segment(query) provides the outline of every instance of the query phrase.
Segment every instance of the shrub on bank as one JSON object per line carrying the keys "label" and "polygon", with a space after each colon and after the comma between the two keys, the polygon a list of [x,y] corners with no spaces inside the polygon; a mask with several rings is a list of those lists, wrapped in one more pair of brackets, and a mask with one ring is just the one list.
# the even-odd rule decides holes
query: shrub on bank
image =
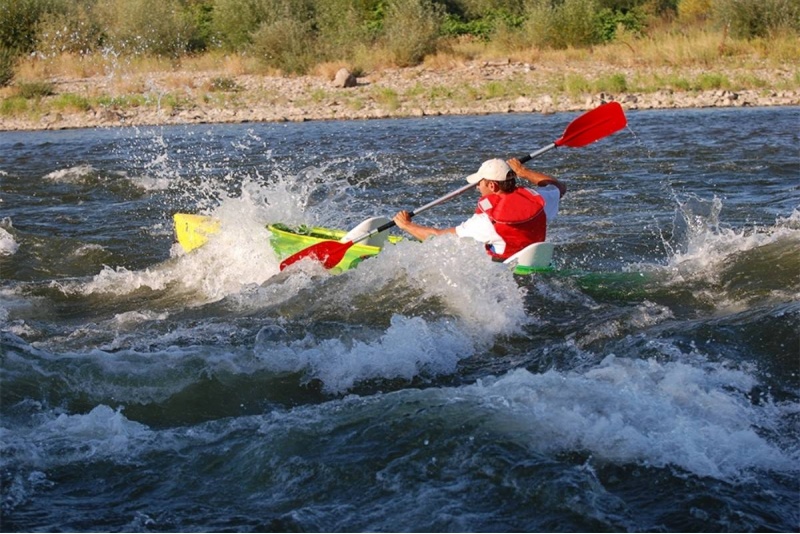
{"label": "shrub on bank", "polygon": [[439,29],[444,18],[444,12],[442,6],[429,0],[389,0],[383,27],[382,45],[387,49],[397,65],[401,67],[419,64],[425,56],[436,51],[439,36]]}
{"label": "shrub on bank", "polygon": [[85,55],[94,52],[102,45],[104,37],[104,29],[98,14],[86,1],[65,2],[60,8],[43,13],[36,24],[36,48],[40,55],[51,57],[60,54],[72,54]]}
{"label": "shrub on bank", "polygon": [[532,0],[527,10],[528,17],[524,29],[525,35],[529,36],[530,44],[537,47],[562,49],[570,46],[575,47],[589,46],[596,43],[598,34],[595,24],[595,18],[598,11],[598,3],[594,0],[566,0],[559,4],[554,4],[547,0]]}
{"label": "shrub on bank", "polygon": [[188,52],[194,29],[179,0],[99,0],[95,7],[100,23],[104,31],[106,44],[119,52],[134,55],[151,55],[176,57]]}
{"label": "shrub on bank", "polygon": [[254,56],[268,66],[289,73],[305,73],[316,62],[315,47],[315,39],[310,24],[295,19],[283,18],[270,22],[264,22],[253,35],[250,50]]}
{"label": "shrub on bank", "polygon": [[714,5],[714,18],[717,22],[729,28],[732,37],[743,39],[749,39],[757,37],[767,37],[780,32],[800,33],[800,0],[717,0]]}
{"label": "shrub on bank", "polygon": [[0,87],[4,87],[10,83],[14,77],[14,69],[15,67],[17,54],[11,50],[6,48],[0,48]]}

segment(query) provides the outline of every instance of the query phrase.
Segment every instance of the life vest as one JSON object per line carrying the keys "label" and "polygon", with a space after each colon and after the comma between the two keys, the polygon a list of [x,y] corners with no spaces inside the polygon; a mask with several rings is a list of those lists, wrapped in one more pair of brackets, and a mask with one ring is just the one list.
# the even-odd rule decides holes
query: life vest
{"label": "life vest", "polygon": [[491,221],[497,233],[507,244],[502,254],[497,254],[487,245],[486,250],[494,259],[505,259],[533,243],[546,241],[546,215],[544,210],[545,202],[543,197],[519,186],[512,192],[504,195],[492,194],[482,197],[478,202],[476,213],[485,213]]}

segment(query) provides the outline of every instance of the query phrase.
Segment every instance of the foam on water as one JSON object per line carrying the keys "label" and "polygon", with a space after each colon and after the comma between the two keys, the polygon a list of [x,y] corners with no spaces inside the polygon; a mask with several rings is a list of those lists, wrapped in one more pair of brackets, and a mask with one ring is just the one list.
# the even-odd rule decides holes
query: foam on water
{"label": "foam on water", "polygon": [[[13,236],[4,228],[0,227],[0,256],[9,256],[14,254],[18,250],[19,246]],[[10,220],[7,225],[5,219],[2,224],[5,226],[10,226]]]}
{"label": "foam on water", "polygon": [[[388,247],[377,257],[363,262],[357,269],[338,276],[335,284],[329,289],[324,284],[327,275],[313,262],[305,262],[292,270],[291,277],[280,287],[285,290],[292,283],[295,291],[306,290],[311,283],[319,286],[315,293],[317,299],[328,300],[328,304],[308,303],[312,315],[317,307],[339,316],[343,322],[358,324],[340,330],[340,336],[321,339],[309,335],[299,340],[286,341],[273,325],[261,331],[256,344],[256,352],[268,368],[275,371],[304,372],[307,378],[320,380],[328,393],[342,393],[363,381],[374,379],[411,379],[417,376],[436,376],[454,373],[458,362],[491,345],[497,336],[516,334],[531,321],[524,308],[524,290],[518,286],[509,270],[486,259],[484,265],[474,259],[480,251],[474,242],[445,235],[422,244],[407,241]],[[278,295],[267,296],[273,287],[259,288],[259,298],[274,298]],[[406,306],[419,310],[420,316],[410,316]],[[388,326],[382,328],[381,316],[391,317]],[[364,339],[353,337],[353,330],[359,331]],[[364,335],[364,330],[377,330],[378,333]]]}
{"label": "foam on water", "polygon": [[89,176],[97,173],[97,170],[91,165],[86,164],[52,171],[43,177],[44,180],[60,183],[79,183]]}
{"label": "foam on water", "polygon": [[90,185],[96,183],[101,183],[106,185],[115,184],[121,182],[142,191],[150,192],[167,191],[173,186],[175,180],[174,173],[156,169],[155,173],[147,174],[148,169],[142,174],[130,175],[127,170],[116,171],[100,170],[91,165],[84,164],[51,171],[42,178],[53,183],[76,185]]}
{"label": "foam on water", "polygon": [[[626,270],[649,272],[665,276],[660,282],[668,287],[689,287],[699,300],[716,308],[731,311],[746,309],[763,300],[780,301],[800,299],[800,279],[796,276],[800,265],[800,209],[796,209],[787,217],[778,218],[773,225],[759,225],[737,228],[721,222],[722,200],[715,196],[710,202],[692,197],[683,202],[679,202],[678,217],[671,239],[661,238],[667,251],[666,265],[635,263],[629,265]],[[771,269],[772,277],[763,277],[764,269]]]}
{"label": "foam on water", "polygon": [[13,431],[3,425],[0,429],[1,445],[0,468],[7,472],[15,474],[2,505],[2,511],[7,512],[23,503],[38,491],[50,488],[55,484],[47,479],[47,471],[62,466],[91,461],[111,461],[120,465],[130,461],[143,452],[151,449],[151,444],[157,435],[143,425],[129,420],[119,411],[101,404],[86,414],[71,415],[53,412],[43,413],[36,417],[33,424],[29,426],[15,425]]}
{"label": "foam on water", "polygon": [[386,249],[379,257],[379,267],[387,277],[393,270],[403,272],[410,283],[441,300],[452,314],[460,318],[473,333],[470,337],[496,336],[520,333],[522,326],[532,321],[525,310],[524,299],[526,291],[517,284],[510,269],[504,265],[491,262],[477,242],[447,235],[431,239],[421,244],[407,241]]}
{"label": "foam on water", "polygon": [[263,360],[266,367],[274,372],[304,372],[308,379],[317,379],[322,382],[324,391],[331,393],[343,393],[360,382],[372,379],[403,379],[409,381],[420,375],[435,376],[455,372],[458,361],[474,353],[474,348],[470,340],[450,321],[443,320],[430,322],[418,317],[412,318],[394,315],[388,329],[374,342],[346,342],[336,338],[317,340],[310,336],[298,341],[288,343],[271,341],[270,336],[275,330],[266,328],[260,332],[256,342],[256,354]]}
{"label": "foam on water", "polygon": [[140,189],[148,192],[168,190],[172,185],[172,180],[166,177],[160,176],[150,176],[146,175],[138,176],[129,176],[123,175],[129,180],[131,184]]}
{"label": "foam on water", "polygon": [[209,215],[221,221],[221,231],[204,246],[190,254],[183,254],[179,247],[173,247],[172,260],[141,270],[133,270],[120,266],[106,266],[88,282],[63,281],[58,284],[65,292],[87,295],[99,294],[126,295],[144,288],[156,291],[163,291],[172,286],[181,286],[198,293],[198,303],[214,301],[236,293],[249,285],[262,283],[278,272],[279,261],[269,245],[269,233],[266,227],[267,221],[299,218],[295,204],[281,201],[289,195],[283,183],[273,187],[259,185],[249,181],[243,185],[241,195],[236,198],[224,198]]}
{"label": "foam on water", "polygon": [[553,371],[538,375],[520,369],[502,377],[482,381],[464,391],[481,396],[483,407],[496,413],[491,422],[494,430],[513,435],[535,450],[551,452],[585,450],[600,460],[618,463],[635,463],[660,467],[672,465],[698,476],[728,479],[743,476],[751,469],[797,471],[798,449],[783,451],[774,442],[780,431],[780,418],[800,410],[796,403],[758,407],[751,404],[746,393],[755,383],[749,374],[712,364],[701,367],[680,362],[659,363],[654,360],[633,360],[610,355],[598,366],[586,372],[559,373]]}
{"label": "foam on water", "polygon": [[[677,468],[677,472],[732,481],[746,479],[754,470],[796,474],[800,452],[792,441],[780,442],[788,416],[800,412],[797,402],[751,404],[745,392],[755,383],[748,373],[716,364],[701,366],[684,363],[608,357],[598,366],[583,372],[548,372],[536,374],[520,368],[498,377],[487,377],[474,384],[452,388],[404,389],[392,393],[342,399],[221,422],[212,422],[195,427],[156,432],[145,425],[128,420],[122,411],[101,404],[85,414],[69,415],[56,411],[40,413],[25,428],[15,424],[14,433],[4,429],[4,464],[40,470],[87,460],[108,459],[122,464],[153,450],[174,446],[187,438],[208,440],[211,444],[234,427],[269,427],[268,435],[323,423],[318,432],[337,432],[336,425],[348,425],[362,417],[373,417],[373,409],[393,410],[391,406],[439,406],[419,415],[417,424],[438,429],[436,435],[446,443],[465,432],[489,433],[498,440],[516,442],[536,456],[586,451],[596,462]],[[361,347],[376,367],[392,365],[399,376],[421,364],[404,358],[390,338],[402,338],[412,326],[417,333],[422,325],[398,317],[383,346]],[[343,362],[349,356],[334,347],[330,357]],[[384,350],[402,360],[393,364],[381,355]],[[326,373],[322,360],[317,362],[320,373]],[[433,336],[448,329],[442,325]],[[344,383],[351,378],[338,374]],[[285,361],[290,368],[297,362]]]}
{"label": "foam on water", "polygon": [[686,230],[685,242],[677,247],[665,242],[670,253],[668,267],[681,277],[713,279],[719,274],[724,263],[734,255],[782,241],[800,241],[800,209],[795,209],[789,217],[778,219],[773,226],[736,229],[727,227],[720,222],[720,216],[723,206],[722,199],[715,197],[708,204],[698,199],[691,199],[680,206],[680,211]]}

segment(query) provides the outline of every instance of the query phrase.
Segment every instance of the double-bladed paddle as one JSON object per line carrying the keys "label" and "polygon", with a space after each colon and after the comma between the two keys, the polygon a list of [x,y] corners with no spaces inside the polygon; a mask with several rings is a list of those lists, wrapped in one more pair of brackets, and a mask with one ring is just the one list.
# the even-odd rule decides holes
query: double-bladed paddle
{"label": "double-bladed paddle", "polygon": [[[549,145],[518,159],[523,163],[559,146],[581,147],[601,139],[625,127],[627,121],[621,106],[618,102],[609,102],[581,115],[569,124],[561,137]],[[324,241],[306,248],[286,258],[280,265],[280,270],[306,258],[312,258],[321,262],[326,269],[332,268],[338,264],[353,245],[396,225],[395,221],[390,221],[355,239],[346,242]],[[408,213],[411,217],[457,196],[474,187],[478,184],[468,184]]]}

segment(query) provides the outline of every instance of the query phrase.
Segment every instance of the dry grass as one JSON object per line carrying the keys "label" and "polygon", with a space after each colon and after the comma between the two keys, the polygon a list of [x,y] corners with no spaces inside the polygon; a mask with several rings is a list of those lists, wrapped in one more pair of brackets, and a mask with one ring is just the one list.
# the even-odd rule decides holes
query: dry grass
{"label": "dry grass", "polygon": [[330,81],[334,80],[337,73],[341,68],[346,68],[351,71],[355,70],[349,62],[341,61],[336,61],[334,62],[325,62],[317,65],[312,71],[312,75]]}
{"label": "dry grass", "polygon": [[774,36],[770,39],[755,39],[748,41],[731,40],[724,31],[714,31],[690,26],[680,31],[665,29],[656,31],[649,35],[639,36],[624,32],[619,33],[615,42],[590,48],[556,50],[533,48],[517,50],[501,50],[492,45],[475,40],[455,40],[447,48],[447,52],[442,52],[426,60],[426,65],[434,67],[457,63],[465,59],[470,60],[496,61],[502,58],[554,68],[572,65],[582,66],[589,64],[611,67],[667,67],[681,69],[708,68],[721,65],[738,68],[761,68],[768,66],[800,65],[800,39],[791,34]]}
{"label": "dry grass", "polygon": [[[468,38],[452,39],[438,52],[425,58],[424,67],[435,70],[446,70],[459,67],[470,61],[494,62],[504,60],[535,65],[547,69],[562,69],[571,70],[591,67],[604,71],[616,68],[669,68],[688,70],[721,67],[741,69],[785,68],[797,70],[800,63],[800,39],[792,35],[746,41],[731,40],[724,32],[688,25],[678,30],[673,27],[656,30],[645,36],[621,33],[613,43],[590,48],[555,50],[534,48],[505,50],[494,44]],[[21,61],[16,70],[16,79],[28,81],[61,78],[90,78],[98,76],[113,78],[126,78],[155,73],[174,73],[175,77],[169,87],[190,86],[191,73],[208,72],[231,76],[254,75],[277,75],[277,71],[265,67],[254,58],[242,55],[212,52],[175,60],[153,57],[119,57],[101,54],[86,56],[66,54],[44,59],[32,57]],[[323,79],[332,79],[339,68],[346,67],[358,73],[373,73],[395,67],[388,52],[378,47],[356,51],[351,61],[332,61],[318,64],[311,73]]]}

